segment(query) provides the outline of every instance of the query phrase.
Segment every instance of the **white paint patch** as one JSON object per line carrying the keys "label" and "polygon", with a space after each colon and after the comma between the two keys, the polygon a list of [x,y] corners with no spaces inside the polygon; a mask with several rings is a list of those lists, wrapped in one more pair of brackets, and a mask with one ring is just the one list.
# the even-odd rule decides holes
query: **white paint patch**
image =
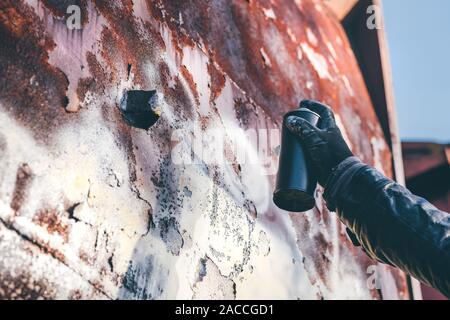
{"label": "white paint patch", "polygon": [[328,41],[327,40],[326,45],[330,52],[334,60],[338,60],[338,57],[336,52],[332,44],[330,44],[332,43]]}
{"label": "white paint patch", "polygon": [[316,36],[314,34],[310,28],[307,28],[306,31],[307,38],[309,43],[313,45],[313,46],[317,46],[318,44],[318,40]]}
{"label": "white paint patch", "polygon": [[303,57],[303,53],[300,46],[299,48],[298,46],[297,51],[297,58],[300,62],[301,61]]}
{"label": "white paint patch", "polygon": [[297,6],[298,7],[301,9],[303,5],[303,4],[302,0],[295,0],[295,3]]}
{"label": "white paint patch", "polygon": [[264,13],[267,18],[275,20],[276,18],[275,12],[274,12],[272,8],[267,9],[265,8],[262,9]]}
{"label": "white paint patch", "polygon": [[[290,67],[293,58],[290,52],[289,42],[283,40],[283,37],[275,35],[270,32],[263,33],[262,43],[264,43],[264,53],[268,52],[265,57],[271,59],[270,64],[271,66],[275,65],[279,66],[279,71],[281,71],[286,79],[298,79],[298,72],[296,68]],[[292,81],[292,85],[294,86],[294,90],[298,92],[302,90],[300,82],[296,81]]]}
{"label": "white paint patch", "polygon": [[184,22],[183,17],[181,11],[179,14],[179,22],[180,26],[182,26]]}
{"label": "white paint patch", "polygon": [[381,278],[381,281],[379,281],[381,285],[381,290],[383,293],[383,299],[386,300],[399,300],[400,298],[399,293],[396,289],[397,287],[396,280],[393,275],[389,270],[389,266],[382,264],[377,264],[376,267],[377,276]]}
{"label": "white paint patch", "polygon": [[321,79],[327,79],[331,81],[333,80],[331,75],[329,71],[327,60],[322,55],[318,53],[305,42],[301,42],[301,47],[308,58],[310,62],[318,74]]}
{"label": "white paint patch", "polygon": [[151,21],[149,12],[147,6],[146,1],[142,0],[134,0],[133,2],[132,0],[133,6],[133,12],[134,16],[144,22],[148,22]]}
{"label": "white paint patch", "polygon": [[[115,271],[120,273],[126,270],[137,239],[147,231],[148,215],[148,205],[137,198],[127,180],[120,187],[112,188],[108,185],[107,178],[111,170],[124,177],[129,176],[126,156],[118,148],[114,137],[105,125],[99,108],[88,108],[81,114],[78,124],[60,129],[55,135],[52,151],[40,145],[27,130],[21,127],[5,113],[0,113],[0,134],[6,138],[7,151],[0,166],[0,174],[3,178],[0,184],[0,217],[6,221],[13,219],[14,226],[31,239],[64,254],[65,263],[90,282],[100,280],[105,289],[111,296],[115,296],[118,288],[110,274],[100,275],[101,262],[105,263],[112,249],[115,256]],[[34,177],[29,187],[29,196],[20,209],[20,216],[13,218],[7,204],[12,200],[4,195],[12,194],[17,168],[23,163],[27,163],[33,172]],[[46,228],[33,222],[33,217],[42,207],[56,210],[60,219],[72,229],[67,243],[59,234],[50,234]],[[83,203],[77,211],[80,221],[69,220],[64,214],[63,199],[70,204]],[[110,239],[108,244],[99,240],[96,247],[90,240],[98,232],[107,233]],[[99,263],[91,265],[85,263],[79,256],[80,249],[88,256],[95,257]],[[83,152],[78,152],[82,145]]]}
{"label": "white paint patch", "polygon": [[297,42],[297,38],[293,32],[288,26],[287,28],[287,33],[291,41],[295,43]]}
{"label": "white paint patch", "polygon": [[214,263],[209,259],[205,259],[204,266],[201,268],[204,268],[204,275],[196,282],[194,286],[195,292],[193,299],[208,300],[221,300],[226,299],[231,297],[234,298],[234,282],[221,274],[220,271]]}
{"label": "white paint patch", "polygon": [[379,171],[385,175],[386,175],[385,171],[384,170],[384,165],[381,159],[382,159],[382,154],[385,150],[386,148],[386,144],[384,140],[384,139],[377,137],[372,137],[370,141],[372,146],[373,154],[374,167]]}
{"label": "white paint patch", "polygon": [[264,62],[267,67],[271,67],[271,62],[269,57],[264,49],[265,48],[260,48],[260,52]]}
{"label": "white paint patch", "polygon": [[[181,58],[173,44],[174,39],[173,38],[172,33],[168,27],[161,23],[160,28],[160,33],[164,41],[166,48],[165,52],[163,52],[161,58],[166,64],[168,66],[171,77],[169,81],[169,86],[175,87],[175,78],[179,79],[185,89],[186,88],[190,88],[189,84],[180,71],[182,56]],[[195,98],[193,94],[190,89],[185,91],[186,92],[192,105],[196,104]],[[169,113],[165,116],[170,116],[169,120],[174,121],[173,113]],[[202,69],[202,60],[199,63],[199,68]],[[186,49],[193,51],[197,49],[191,48]],[[198,52],[194,53],[194,57],[198,55]],[[203,99],[201,104],[205,105]],[[209,72],[208,75],[209,78]],[[205,97],[202,98],[205,99]]]}
{"label": "white paint patch", "polygon": [[[363,273],[360,267],[356,266],[355,258],[345,250],[341,250],[341,245],[342,241],[340,235],[342,226],[335,214],[323,211],[323,199],[319,194],[323,191],[319,191],[316,195],[316,208],[305,213],[300,217],[293,214],[291,216],[294,226],[297,231],[297,242],[299,249],[310,254],[305,259],[304,265],[308,274],[314,281],[324,299],[350,299],[354,294],[358,295],[359,299],[370,299],[370,295],[367,289]],[[318,268],[322,268],[311,261],[316,258],[317,250],[311,242],[311,239],[316,239],[321,237],[328,245],[325,250],[321,250],[321,254],[330,262],[323,280],[316,281],[321,278]],[[326,225],[319,213],[325,214],[331,214]],[[302,232],[306,223],[308,226],[308,233]],[[345,283],[344,287],[341,283]]]}
{"label": "white paint patch", "polygon": [[199,113],[205,116],[209,114],[210,108],[209,100],[210,96],[210,75],[208,71],[208,66],[209,58],[197,47],[184,47],[182,50],[183,54],[182,63],[187,69],[191,74],[196,85],[197,93],[199,97]]}
{"label": "white paint patch", "polygon": [[[1,284],[5,286],[11,285],[19,285],[16,287],[11,286],[9,289],[22,298],[31,297],[28,293],[21,292],[22,289],[39,292],[41,288],[49,298],[60,300],[74,299],[74,286],[76,286],[78,298],[89,300],[108,299],[108,297],[101,293],[90,283],[74,270],[55,259],[49,254],[44,254],[40,248],[31,244],[14,231],[8,229],[2,224],[0,224],[0,230],[1,238],[0,245],[2,274],[8,274],[12,277]],[[14,277],[24,277],[20,279],[27,281],[20,284],[14,280]],[[13,295],[8,298],[14,299]]]}
{"label": "white paint patch", "polygon": [[354,97],[354,91],[346,75],[343,75],[342,78],[343,81],[348,93],[349,93],[351,97]]}

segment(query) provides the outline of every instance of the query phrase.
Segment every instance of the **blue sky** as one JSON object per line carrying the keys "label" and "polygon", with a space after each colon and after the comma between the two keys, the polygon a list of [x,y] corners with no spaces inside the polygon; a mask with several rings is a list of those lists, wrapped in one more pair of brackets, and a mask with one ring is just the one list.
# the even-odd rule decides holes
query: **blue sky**
{"label": "blue sky", "polygon": [[400,136],[404,140],[428,140],[444,142],[450,142],[450,4],[450,0],[383,0],[384,21],[390,52]]}

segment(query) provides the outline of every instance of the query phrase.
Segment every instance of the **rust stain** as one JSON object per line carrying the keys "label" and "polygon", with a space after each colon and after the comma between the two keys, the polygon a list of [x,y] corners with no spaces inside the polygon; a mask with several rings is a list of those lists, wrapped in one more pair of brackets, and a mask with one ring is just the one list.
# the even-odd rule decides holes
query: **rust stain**
{"label": "rust stain", "polygon": [[11,276],[13,275],[9,274],[0,274],[0,299],[3,300],[9,299],[18,300],[35,300],[40,299],[51,300],[55,298],[55,293],[53,289],[43,280],[33,280],[31,276],[24,273],[22,274]]}
{"label": "rust stain", "polygon": [[32,171],[28,164],[23,164],[17,169],[16,180],[15,185],[10,206],[15,212],[19,211],[23,203],[26,199],[27,193],[27,188],[32,178]]}
{"label": "rust stain", "polygon": [[29,128],[34,131],[36,138],[43,141],[47,139],[49,131],[50,132],[69,120],[64,111],[64,107],[67,101],[66,92],[68,82],[66,76],[58,69],[48,63],[49,56],[48,52],[54,48],[55,44],[47,35],[38,17],[33,10],[21,1],[13,1],[7,0],[0,3],[0,39],[2,39],[2,50],[0,50],[0,69],[2,73],[0,80],[0,100],[8,106],[5,111],[12,113],[16,119],[25,125],[34,124]]}
{"label": "rust stain", "polygon": [[208,73],[210,74],[211,78],[211,84],[210,82],[211,91],[210,102],[213,103],[221,93],[223,88],[224,88],[226,79],[223,73],[218,70],[212,63],[208,63]]}
{"label": "rust stain", "polygon": [[200,102],[199,93],[197,89],[197,85],[192,75],[186,67],[187,66],[181,66],[181,74],[187,82],[191,90],[194,94],[195,101],[197,104],[197,106]]}
{"label": "rust stain", "polygon": [[[4,0],[0,5],[0,104],[3,111],[32,134],[37,143],[44,145],[55,158],[70,152],[59,144],[66,134],[73,134],[81,139],[87,136],[83,130],[93,129],[95,140],[105,132],[110,133],[113,147],[103,150],[109,139],[88,147],[75,143],[77,168],[64,171],[65,177],[78,174],[76,181],[88,181],[89,190],[80,190],[71,185],[58,186],[51,190],[53,199],[63,198],[68,203],[78,203],[89,200],[89,213],[97,224],[88,227],[80,221],[66,222],[65,214],[52,209],[35,209],[31,222],[44,228],[47,234],[63,236],[65,246],[59,247],[37,235],[33,240],[45,252],[77,270],[90,270],[82,275],[100,291],[109,293],[124,290],[133,298],[159,298],[166,290],[163,285],[170,272],[159,265],[159,258],[144,240],[143,249],[138,245],[145,237],[157,237],[170,256],[182,259],[181,252],[195,245],[193,225],[183,225],[184,214],[200,212],[214,221],[207,228],[215,228],[213,234],[239,238],[238,244],[246,242],[239,230],[248,227],[250,235],[261,220],[270,225],[292,225],[297,249],[305,259],[297,264],[307,271],[305,283],[309,280],[314,288],[323,285],[314,295],[318,298],[330,297],[341,274],[329,279],[336,261],[349,254],[353,268],[364,271],[372,263],[347,241],[342,228],[323,206],[315,210],[314,215],[290,215],[290,222],[279,223],[283,214],[271,207],[260,209],[261,205],[251,197],[251,189],[260,187],[258,182],[243,182],[255,171],[237,163],[233,148],[226,143],[226,159],[231,163],[230,167],[202,164],[197,167],[209,181],[193,182],[192,171],[172,164],[170,137],[173,131],[197,120],[202,130],[215,126],[225,132],[230,128],[220,127],[227,121],[242,129],[276,128],[285,112],[297,106],[299,100],[305,98],[321,100],[333,107],[340,120],[354,153],[370,164],[380,166],[387,175],[392,175],[391,156],[371,103],[360,71],[340,24],[317,1],[240,1],[236,0],[192,1],[159,0],[125,1],[80,0],[68,1],[42,0],[43,5],[38,11],[24,1]],[[156,90],[162,94],[167,105],[159,122],[150,133],[138,132],[124,124],[116,106],[123,92],[129,89]],[[34,164],[25,165],[21,159],[10,205],[14,212],[33,202],[28,191],[32,179],[42,179],[33,175]],[[90,42],[89,47],[71,47],[85,64],[76,70],[62,64],[57,67],[48,61],[57,48],[75,44],[74,39]],[[76,30],[61,41],[56,31],[64,28],[68,3],[81,5],[83,30]],[[114,188],[103,186],[97,176],[109,171],[113,166],[120,167],[124,161],[125,183]],[[251,245],[246,244],[241,261],[228,270],[226,261],[210,261],[219,275],[225,268],[232,275],[242,273],[253,251]],[[68,114],[64,108],[72,98],[68,93],[69,86],[73,86],[81,107],[76,114]],[[247,213],[245,222],[219,220],[239,213],[230,211],[234,203]],[[239,297],[239,276],[232,280],[220,275],[220,280],[232,289],[230,297]],[[84,248],[84,241],[69,242],[82,231],[84,238],[96,233],[95,248]],[[400,296],[407,297],[404,275],[392,269]],[[109,203],[144,203],[144,209],[125,210]],[[53,297],[40,289],[23,296]],[[66,250],[78,253],[79,263],[66,258]],[[74,287],[69,296],[74,300],[85,294]],[[7,131],[1,131],[6,149],[10,147]],[[12,291],[0,291],[5,297],[20,296]],[[49,17],[55,19],[53,31],[46,25]],[[142,210],[146,219],[131,219]],[[54,200],[45,208],[58,208],[58,201]],[[214,186],[213,194],[206,194],[209,182]],[[231,199],[220,207],[218,202],[225,197]],[[143,223],[148,234],[139,237]],[[123,240],[138,244],[121,247]],[[372,298],[381,298],[377,292],[369,291]],[[123,271],[128,259],[133,255],[127,271]],[[364,274],[354,281],[364,283]],[[207,286],[213,286],[214,278],[210,278]],[[43,10],[44,18],[38,16],[39,10]],[[273,176],[266,183],[273,186]],[[101,118],[91,117],[98,111]],[[202,58],[189,57],[190,52]],[[268,257],[278,253],[269,250]],[[215,259],[219,259],[224,253],[217,253]],[[127,190],[126,197],[118,191]],[[95,252],[99,255],[94,257],[87,253]],[[100,158],[101,151],[109,156]],[[94,164],[88,159],[100,159]],[[101,204],[95,199],[107,199]],[[114,251],[114,266],[110,253]],[[193,198],[202,206],[196,207]]]}
{"label": "rust stain", "polygon": [[82,261],[88,265],[94,265],[96,259],[87,253],[83,251],[80,252],[79,253],[79,257]]}
{"label": "rust stain", "polygon": [[69,300],[81,300],[83,299],[83,295],[81,291],[79,290],[73,290],[69,295]]}
{"label": "rust stain", "polygon": [[33,217],[33,222],[45,228],[49,234],[57,234],[61,236],[67,243],[70,231],[68,223],[63,221],[61,214],[57,209],[44,208],[37,211]]}
{"label": "rust stain", "polygon": [[77,94],[80,101],[84,101],[88,92],[92,92],[98,94],[104,94],[106,88],[108,83],[113,80],[109,74],[105,72],[105,71],[99,63],[95,55],[91,52],[87,52],[86,57],[87,62],[89,70],[92,76],[90,77],[80,79],[77,86]]}

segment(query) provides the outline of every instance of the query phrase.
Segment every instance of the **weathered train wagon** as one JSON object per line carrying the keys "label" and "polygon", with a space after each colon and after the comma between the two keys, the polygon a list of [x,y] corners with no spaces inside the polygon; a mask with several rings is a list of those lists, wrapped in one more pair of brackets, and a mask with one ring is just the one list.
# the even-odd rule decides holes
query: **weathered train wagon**
{"label": "weathered train wagon", "polygon": [[[211,1],[133,0],[2,0],[0,6],[0,298],[91,299],[222,299],[276,298],[281,299],[409,299],[407,278],[399,271],[367,259],[360,249],[352,245],[335,213],[328,211],[322,199],[322,188],[316,190],[317,207],[306,213],[285,213],[273,205],[272,195],[279,153],[279,129],[282,115],[304,98],[317,99],[331,105],[354,153],[389,176],[394,176],[392,143],[384,132],[347,34],[333,11],[320,0],[215,0]],[[130,90],[156,91],[154,102],[160,119],[147,130],[129,124],[119,108],[124,94]],[[79,12],[79,27],[71,20]]]}

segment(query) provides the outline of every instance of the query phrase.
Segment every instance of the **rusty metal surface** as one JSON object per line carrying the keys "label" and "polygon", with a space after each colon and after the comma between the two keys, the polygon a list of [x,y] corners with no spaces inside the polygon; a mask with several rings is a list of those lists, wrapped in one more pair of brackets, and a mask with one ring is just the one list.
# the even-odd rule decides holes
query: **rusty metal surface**
{"label": "rusty metal surface", "polygon": [[450,165],[450,159],[449,154],[450,146],[436,143],[418,142],[403,142],[402,145],[403,156],[405,164],[405,175],[406,179],[411,179],[415,177],[437,168]]}
{"label": "rusty metal surface", "polygon": [[[7,298],[135,298],[141,299],[190,298],[287,298],[293,299],[380,298],[378,290],[368,288],[367,268],[374,264],[347,240],[344,228],[323,204],[320,189],[317,194],[318,207],[305,214],[288,214],[277,209],[271,201],[277,158],[278,137],[270,132],[278,128],[282,114],[295,106],[301,98],[318,99],[332,105],[352,150],[366,162],[391,175],[391,155],[374,112],[355,59],[338,20],[321,1],[225,1],[100,1],[4,0],[0,5],[0,297]],[[191,147],[197,136],[211,129],[222,131],[228,142],[238,140],[246,155],[257,156],[258,162],[237,164],[232,147],[227,153],[228,162],[216,164],[200,160],[190,164],[174,162],[179,147]],[[157,90],[163,99],[161,118],[148,132],[126,126],[117,107],[126,89]],[[385,266],[378,266],[384,298],[408,298],[404,275]],[[81,6],[83,30],[68,30],[64,8],[73,2]],[[232,136],[246,129],[259,130],[259,145],[264,140],[272,141],[264,157],[257,153],[257,144]],[[202,140],[203,153],[213,150],[215,143]],[[175,141],[170,138],[182,131]]]}

